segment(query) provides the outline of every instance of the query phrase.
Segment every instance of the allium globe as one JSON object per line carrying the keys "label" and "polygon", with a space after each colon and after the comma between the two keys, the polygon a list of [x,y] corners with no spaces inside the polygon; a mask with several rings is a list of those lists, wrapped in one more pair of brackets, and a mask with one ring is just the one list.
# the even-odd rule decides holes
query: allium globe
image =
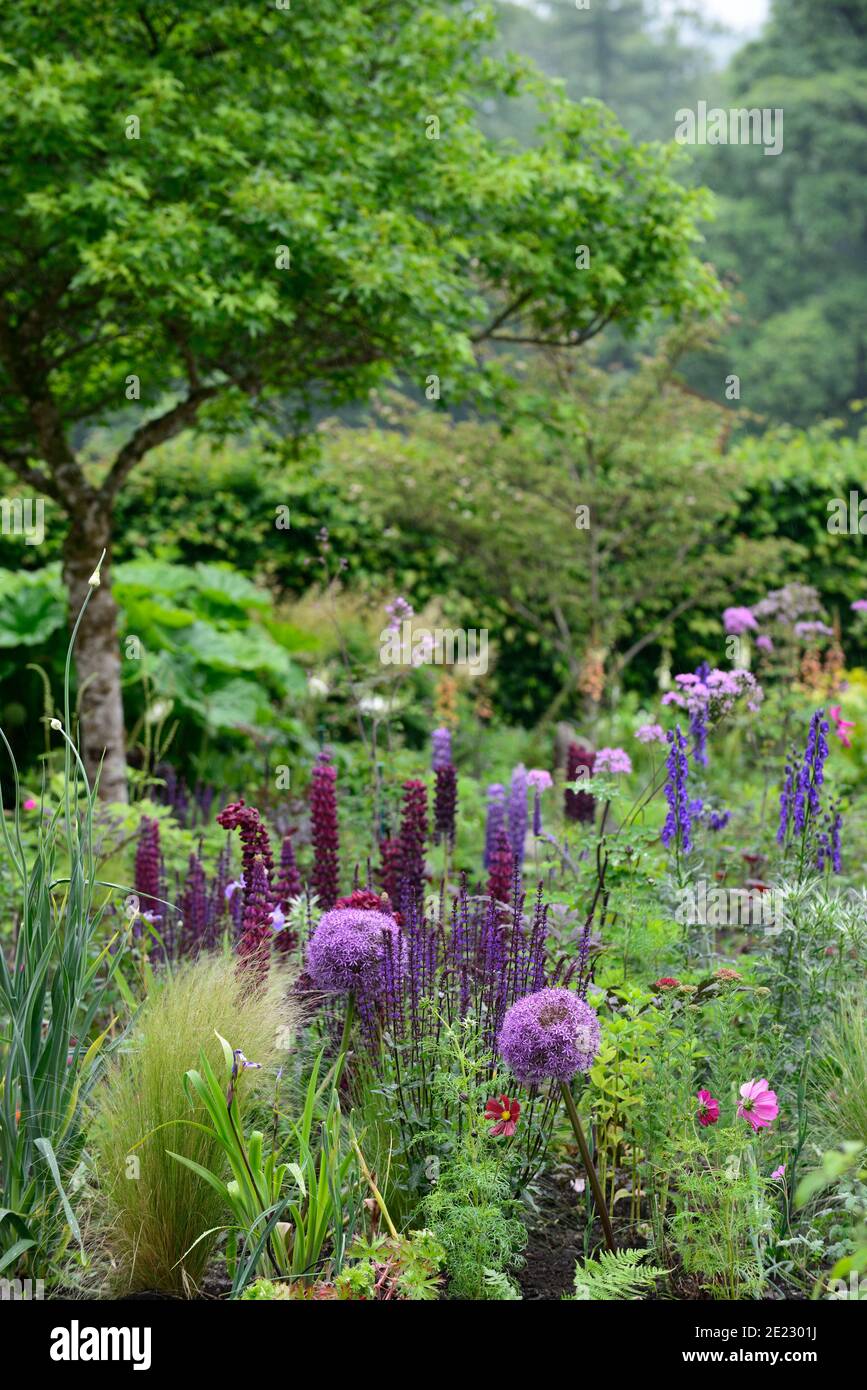
{"label": "allium globe", "polygon": [[328,993],[351,994],[372,998],[381,993],[383,985],[383,962],[387,948],[399,955],[403,949],[402,935],[393,917],[381,912],[359,909],[335,909],[323,914],[309,943],[307,955],[307,970],[315,988]]}
{"label": "allium globe", "polygon": [[599,1048],[600,1028],[596,1014],[577,994],[562,987],[544,989],[520,999],[507,1010],[499,1036],[500,1053],[517,1079],[526,1084],[537,1084],[548,1078],[566,1082],[578,1071],[588,1071]]}

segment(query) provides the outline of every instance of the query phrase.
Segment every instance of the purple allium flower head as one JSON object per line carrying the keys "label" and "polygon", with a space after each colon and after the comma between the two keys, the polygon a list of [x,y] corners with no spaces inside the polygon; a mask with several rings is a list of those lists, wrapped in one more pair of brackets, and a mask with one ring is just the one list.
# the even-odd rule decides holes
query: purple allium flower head
{"label": "purple allium flower head", "polygon": [[525,841],[528,827],[527,800],[528,779],[525,767],[522,762],[513,770],[511,781],[508,812],[509,822],[509,832],[514,859],[519,868],[523,863]]}
{"label": "purple allium flower head", "polygon": [[448,728],[441,727],[433,731],[432,738],[433,750],[431,768],[435,772],[452,764],[451,734]]}
{"label": "purple allium flower head", "polygon": [[664,728],[657,723],[647,723],[640,726],[636,731],[635,736],[638,741],[645,744],[655,743],[666,744],[666,734]]}
{"label": "purple allium flower head", "polygon": [[483,865],[486,869],[490,868],[500,830],[504,828],[505,822],[505,787],[501,784],[489,784],[487,791],[487,807],[485,841],[485,845],[483,857]]}
{"label": "purple allium flower head", "polygon": [[608,772],[614,774],[631,773],[632,769],[631,759],[624,749],[604,747],[596,751],[595,772]]}
{"label": "purple allium flower head", "polygon": [[751,609],[747,607],[729,607],[724,610],[723,617],[724,628],[727,634],[736,635],[741,635],[749,630],[756,630],[757,622]]}
{"label": "purple allium flower head", "polygon": [[589,1070],[599,1049],[600,1029],[596,1013],[577,994],[564,988],[545,988],[518,1000],[507,1010],[498,1039],[500,1053],[517,1079],[525,1084],[538,1084],[548,1078],[567,1082],[576,1072]]}
{"label": "purple allium flower head", "polygon": [[756,639],[755,646],[760,650],[771,653],[774,649],[774,644],[772,638],[766,634],[761,634]]}
{"label": "purple allium flower head", "polygon": [[315,987],[327,993],[359,994],[369,999],[377,997],[384,985],[383,967],[387,938],[391,938],[389,949],[393,958],[401,955],[400,930],[393,917],[380,912],[354,909],[335,909],[323,914],[308,945],[307,956],[307,969]]}
{"label": "purple allium flower head", "polygon": [[852,611],[857,612],[867,612],[867,599],[859,599],[852,602],[850,606]]}

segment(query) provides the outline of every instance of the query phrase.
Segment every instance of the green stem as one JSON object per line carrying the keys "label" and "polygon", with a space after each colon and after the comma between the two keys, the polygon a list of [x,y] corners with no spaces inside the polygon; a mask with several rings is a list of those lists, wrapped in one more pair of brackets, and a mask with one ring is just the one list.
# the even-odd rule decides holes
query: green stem
{"label": "green stem", "polygon": [[341,1079],[349,1044],[352,1026],[355,1016],[356,1008],[354,994],[349,994],[338,1056],[335,1066],[335,1073],[333,1083],[333,1090],[337,1091]]}
{"label": "green stem", "polygon": [[578,1144],[582,1159],[591,1187],[596,1205],[602,1224],[608,1249],[612,1252],[616,1252],[616,1244],[608,1210],[571,1091],[567,1082],[563,1081],[561,1087],[563,1098]]}

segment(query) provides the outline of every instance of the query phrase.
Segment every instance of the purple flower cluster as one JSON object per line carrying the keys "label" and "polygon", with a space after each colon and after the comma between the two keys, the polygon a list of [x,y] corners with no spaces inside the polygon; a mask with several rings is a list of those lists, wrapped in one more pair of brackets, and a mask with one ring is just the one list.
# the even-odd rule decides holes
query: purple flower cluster
{"label": "purple flower cluster", "polygon": [[319,756],[312,772],[310,796],[312,835],[314,848],[314,861],[312,885],[322,907],[329,908],[334,902],[338,893],[339,869],[339,830],[337,813],[336,790],[337,769],[331,763],[329,752],[323,751]]}
{"label": "purple flower cluster", "polygon": [[327,993],[352,994],[368,1001],[380,997],[384,990],[385,980],[383,968],[389,941],[389,955],[400,957],[403,950],[399,928],[394,918],[378,911],[350,909],[334,909],[322,915],[309,943],[307,953],[307,969],[315,988]]}
{"label": "purple flower cluster", "polygon": [[693,817],[701,812],[701,801],[689,799],[687,786],[689,767],[685,740],[678,724],[675,731],[668,733],[669,753],[667,760],[667,779],[665,787],[665,795],[669,809],[661,835],[662,843],[667,847],[675,840],[683,853],[688,853],[691,848],[691,826]]}
{"label": "purple flower cluster", "polygon": [[[577,781],[584,777],[592,777],[594,769],[595,755],[592,750],[576,743],[570,743],[567,752],[567,762],[566,779],[568,784]],[[564,795],[564,810],[567,819],[584,823],[593,823],[596,805],[595,798],[586,792],[573,790],[568,786]]]}
{"label": "purple flower cluster", "polygon": [[505,798],[505,789],[502,784],[490,784],[487,789],[487,806],[485,840],[483,859],[483,868],[490,869],[492,860],[501,830],[505,828],[506,805]]}
{"label": "purple flower cluster", "polygon": [[823,828],[818,837],[817,862],[817,868],[820,873],[829,865],[837,875],[842,871],[840,834],[842,826],[842,816],[837,804],[833,803],[825,816]]}
{"label": "purple flower cluster", "polygon": [[632,772],[632,765],[630,757],[626,751],[620,748],[604,747],[596,750],[594,772],[607,772],[613,774],[628,774]]}
{"label": "purple flower cluster", "polygon": [[432,734],[432,742],[433,746],[431,767],[434,772],[452,765],[451,734],[448,728],[441,727],[434,730]]}
{"label": "purple flower cluster", "polygon": [[[162,889],[163,870],[160,843],[159,821],[144,816],[141,823],[136,851],[134,873],[134,884],[141,912],[159,930],[163,914],[162,906],[157,899],[166,897]],[[138,924],[134,929],[137,936],[141,930]]]}
{"label": "purple flower cluster", "polygon": [[434,808],[434,837],[437,842],[444,840],[450,850],[454,848],[456,829],[457,795],[457,773],[452,763],[451,736],[448,728],[442,727],[433,732],[432,739],[433,743],[432,766],[435,777]]}
{"label": "purple flower cluster", "polygon": [[523,866],[524,850],[528,826],[527,803],[528,779],[525,766],[521,762],[512,773],[508,804],[509,836],[514,860],[518,866]]}
{"label": "purple flower cluster", "polygon": [[785,768],[786,775],[780,798],[780,820],[777,835],[778,843],[782,844],[790,834],[806,836],[817,824],[821,811],[820,789],[824,780],[824,767],[829,751],[826,736],[830,728],[822,709],[818,709],[811,717],[804,756],[798,767],[797,754],[793,751]]}
{"label": "purple flower cluster", "polygon": [[398,886],[401,898],[397,905],[403,910],[404,900],[408,895],[414,902],[420,898],[424,890],[425,860],[424,853],[428,830],[427,789],[423,781],[410,779],[403,783],[404,797],[401,824],[399,836],[400,856],[400,882]]}
{"label": "purple flower cluster", "polygon": [[524,1084],[537,1085],[549,1078],[566,1082],[577,1072],[588,1072],[599,1049],[600,1027],[595,1012],[573,991],[560,987],[542,989],[517,1000],[507,1011],[498,1039],[500,1053],[516,1078]]}

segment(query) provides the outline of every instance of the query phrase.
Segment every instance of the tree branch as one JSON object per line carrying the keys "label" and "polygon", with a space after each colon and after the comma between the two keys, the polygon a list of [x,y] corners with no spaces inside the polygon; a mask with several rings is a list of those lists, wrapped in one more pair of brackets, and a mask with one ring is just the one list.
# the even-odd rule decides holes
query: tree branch
{"label": "tree branch", "polygon": [[139,426],[118,453],[100,489],[100,493],[108,503],[112,503],[120,488],[133,468],[147,452],[179,434],[193,422],[202,404],[225,388],[224,383],[192,389],[184,399],[160,416],[151,419]]}

